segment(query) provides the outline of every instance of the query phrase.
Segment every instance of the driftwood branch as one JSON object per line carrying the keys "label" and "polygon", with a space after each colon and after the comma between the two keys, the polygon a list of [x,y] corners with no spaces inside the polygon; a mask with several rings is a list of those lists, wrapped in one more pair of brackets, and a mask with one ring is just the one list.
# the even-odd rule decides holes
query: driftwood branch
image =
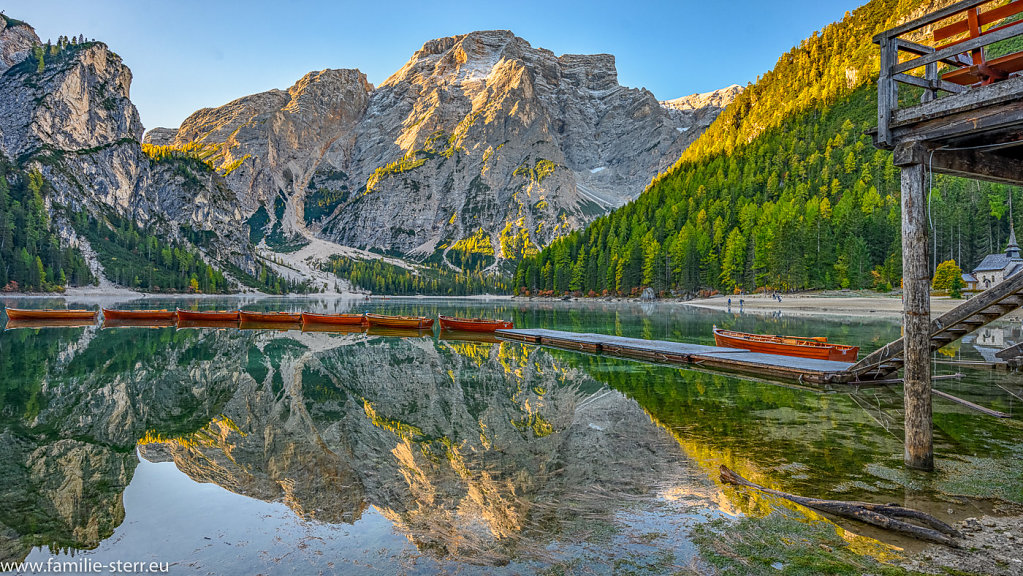
{"label": "driftwood branch", "polygon": [[[754,489],[789,500],[812,509],[855,520],[927,541],[959,548],[953,537],[961,537],[960,533],[947,524],[925,513],[893,504],[876,504],[863,502],[826,500],[799,496],[778,491],[753,483],[725,466],[720,465],[720,477],[722,482]],[[921,526],[904,521],[898,518],[913,519],[927,526]]]}

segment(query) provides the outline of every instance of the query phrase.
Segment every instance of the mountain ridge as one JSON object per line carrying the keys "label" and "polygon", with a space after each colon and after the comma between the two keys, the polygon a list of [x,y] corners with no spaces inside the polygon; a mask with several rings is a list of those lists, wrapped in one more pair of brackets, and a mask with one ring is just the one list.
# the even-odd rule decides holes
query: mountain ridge
{"label": "mountain ridge", "polygon": [[[695,135],[679,116],[666,113],[648,91],[619,86],[613,55],[556,55],[504,30],[478,32],[427,41],[402,67],[375,88],[362,76],[342,102],[352,102],[350,126],[317,125],[317,118],[296,107],[304,125],[316,135],[313,147],[280,141],[273,128],[260,130],[260,117],[271,108],[284,110],[282,90],[271,90],[193,113],[178,129],[157,128],[146,134],[146,141],[177,146],[199,143],[225,147],[224,164],[249,156],[227,179],[248,212],[264,205],[269,222],[265,235],[278,225],[272,205],[280,197],[286,204],[281,224],[283,235],[314,236],[343,245],[436,260],[449,265],[450,246],[479,237],[481,229],[489,239],[477,254],[491,267],[501,260],[515,260],[638,193],[654,174],[673,160]],[[622,152],[614,147],[624,138],[648,149]],[[613,125],[621,110],[634,116],[630,128]],[[337,74],[342,72],[326,70],[305,75],[288,93],[303,92],[301,84],[312,75]],[[275,152],[241,138],[244,132],[276,146]],[[575,132],[590,124],[607,129]],[[200,119],[224,127],[211,130]],[[247,106],[257,97],[263,107]],[[620,158],[642,156],[638,163]]]}
{"label": "mountain ridge", "polygon": [[[0,152],[27,171],[38,171],[46,183],[48,216],[70,234],[69,244],[93,255],[86,238],[71,228],[84,226],[94,235],[106,227],[119,232],[135,263],[118,269],[115,282],[143,289],[154,289],[138,273],[154,251],[133,246],[144,236],[197,250],[203,268],[221,270],[231,284],[256,287],[256,276],[276,286],[313,281],[315,290],[333,291],[345,283],[327,270],[330,257],[371,259],[383,254],[413,261],[404,267],[418,275],[423,265],[464,272],[508,273],[508,266],[638,194],[654,175],[671,163],[703,128],[700,122],[668,110],[648,91],[619,85],[614,55],[556,55],[506,31],[482,31],[428,41],[398,70],[377,87],[356,69],[327,69],[306,74],[287,90],[273,89],[193,112],[178,128],[144,131],[130,96],[131,72],[105,43],[63,38],[56,45],[42,44],[30,26],[4,17],[0,40],[0,93],[4,95],[0,123]],[[107,222],[98,228],[60,211],[86,211],[91,219]],[[223,278],[214,280],[218,290],[226,289]]]}

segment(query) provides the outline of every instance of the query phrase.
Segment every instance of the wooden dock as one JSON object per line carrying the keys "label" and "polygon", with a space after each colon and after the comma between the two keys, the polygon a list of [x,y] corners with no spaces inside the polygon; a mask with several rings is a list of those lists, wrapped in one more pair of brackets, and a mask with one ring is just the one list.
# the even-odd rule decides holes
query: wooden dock
{"label": "wooden dock", "polygon": [[581,333],[541,329],[508,329],[495,332],[499,338],[564,349],[603,354],[661,363],[690,365],[764,378],[818,385],[849,382],[853,377],[849,371],[850,363],[751,352],[739,349],[666,341],[640,339],[590,333]]}

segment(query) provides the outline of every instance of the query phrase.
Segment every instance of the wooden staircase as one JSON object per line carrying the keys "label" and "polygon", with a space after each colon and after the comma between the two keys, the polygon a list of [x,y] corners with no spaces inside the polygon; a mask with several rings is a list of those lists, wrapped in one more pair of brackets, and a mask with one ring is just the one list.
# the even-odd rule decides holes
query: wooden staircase
{"label": "wooden staircase", "polygon": [[[932,352],[957,340],[967,334],[1023,306],[1023,273],[1017,273],[1001,283],[980,293],[931,322],[931,348]],[[901,338],[873,352],[849,368],[848,374],[852,376],[851,381],[867,381],[882,378],[900,369],[903,365],[903,354],[904,342]]]}

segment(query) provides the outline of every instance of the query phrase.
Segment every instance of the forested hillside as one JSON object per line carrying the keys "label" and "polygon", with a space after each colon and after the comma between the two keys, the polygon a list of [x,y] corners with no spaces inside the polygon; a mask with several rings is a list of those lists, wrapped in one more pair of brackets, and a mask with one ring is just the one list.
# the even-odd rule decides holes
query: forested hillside
{"label": "forested hillside", "polygon": [[75,249],[61,246],[59,235],[49,218],[44,201],[47,185],[39,172],[26,172],[19,170],[0,156],[0,288],[4,291],[49,291],[62,289],[68,285],[80,285],[92,282],[93,277],[84,259]]}
{"label": "forested hillside", "polygon": [[[902,0],[874,0],[813,36],[780,58],[775,68],[742,93],[668,172],[658,177],[638,200],[562,239],[518,267],[513,284],[519,292],[545,290],[628,294],[648,285],[658,291],[727,290],[898,287],[901,275],[899,223],[899,180],[890,153],[876,150],[865,132],[876,125],[877,52],[870,37],[912,13],[935,8],[932,4]],[[954,258],[968,270],[989,252],[1000,251],[1007,233],[1006,202],[1010,190],[1023,201],[1023,192],[1009,187],[936,176],[930,205],[936,232],[938,261]]]}

